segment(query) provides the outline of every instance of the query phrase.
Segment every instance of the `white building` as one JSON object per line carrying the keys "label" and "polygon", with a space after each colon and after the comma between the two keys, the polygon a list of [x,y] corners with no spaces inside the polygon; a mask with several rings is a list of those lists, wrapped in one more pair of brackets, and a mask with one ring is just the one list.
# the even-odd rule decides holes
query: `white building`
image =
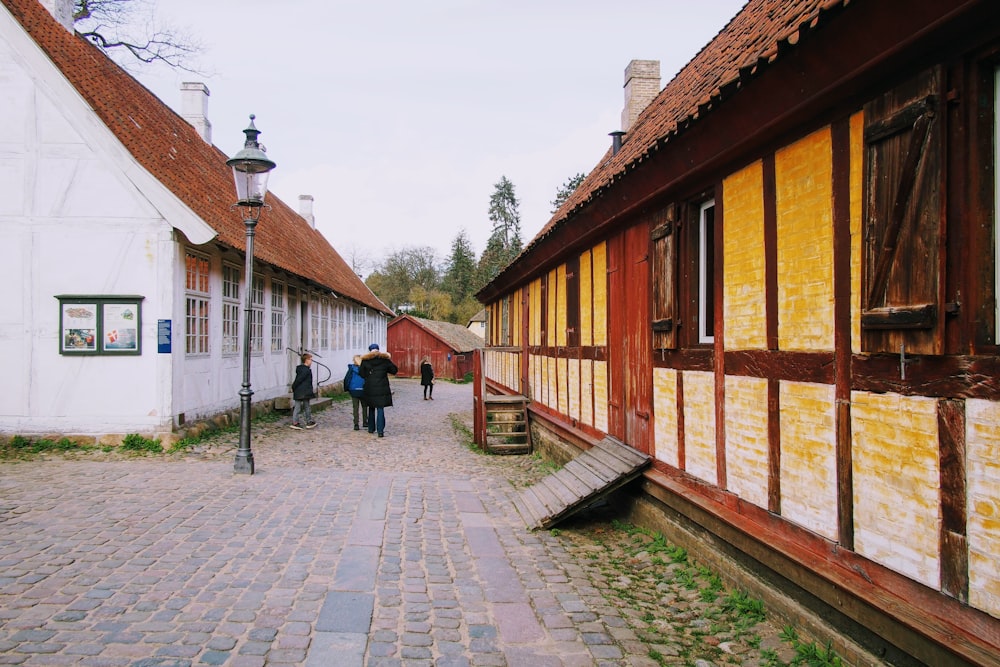
{"label": "white building", "polygon": [[[52,14],[36,0],[0,0],[0,227],[0,370],[0,433],[30,435],[57,433],[100,437],[132,433],[165,434],[182,425],[238,408],[242,371],[245,226],[231,207],[235,194],[226,155],[210,143],[206,88],[199,84],[185,84],[184,117],[171,110],[100,51],[72,31],[71,0],[52,0]],[[364,284],[312,224],[312,197],[301,197],[298,213],[272,195],[256,229],[251,346],[251,376],[255,405],[285,395],[300,351],[315,353],[317,379],[339,380],[350,357],[373,341],[385,342],[386,324],[392,313]]]}

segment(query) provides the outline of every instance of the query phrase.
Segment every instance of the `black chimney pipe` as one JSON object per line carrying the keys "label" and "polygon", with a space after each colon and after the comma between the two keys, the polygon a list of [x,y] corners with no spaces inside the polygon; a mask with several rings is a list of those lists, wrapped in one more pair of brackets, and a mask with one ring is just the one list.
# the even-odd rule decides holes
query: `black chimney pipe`
{"label": "black chimney pipe", "polygon": [[625,132],[620,130],[609,133],[612,138],[612,156],[616,155],[621,148],[622,144],[622,138],[625,134]]}

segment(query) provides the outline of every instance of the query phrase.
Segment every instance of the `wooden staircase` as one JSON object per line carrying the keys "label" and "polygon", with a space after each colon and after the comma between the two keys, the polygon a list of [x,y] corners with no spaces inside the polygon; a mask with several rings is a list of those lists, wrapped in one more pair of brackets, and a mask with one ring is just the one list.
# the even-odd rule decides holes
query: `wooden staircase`
{"label": "wooden staircase", "polygon": [[520,492],[515,498],[515,504],[530,529],[548,528],[599,500],[639,476],[651,461],[650,457],[635,450],[611,436],[607,436],[593,447],[571,460],[561,469]]}
{"label": "wooden staircase", "polygon": [[527,406],[530,399],[520,395],[504,395],[490,394],[483,397],[486,419],[486,441],[483,448],[488,452],[494,454],[531,454],[532,448]]}

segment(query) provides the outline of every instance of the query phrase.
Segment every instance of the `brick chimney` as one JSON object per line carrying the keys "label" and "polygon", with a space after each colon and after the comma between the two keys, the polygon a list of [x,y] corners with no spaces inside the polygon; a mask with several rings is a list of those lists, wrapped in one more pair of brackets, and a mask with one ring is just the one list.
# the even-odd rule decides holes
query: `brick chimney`
{"label": "brick chimney", "polygon": [[312,195],[299,195],[299,213],[309,224],[315,230],[315,218],[313,212],[313,207],[314,199]]}
{"label": "brick chimney", "polygon": [[181,86],[181,116],[196,129],[205,142],[211,144],[211,124],[207,117],[208,103],[210,92],[205,84],[198,82],[183,82]]}
{"label": "brick chimney", "polygon": [[41,0],[41,4],[47,9],[60,24],[70,32],[74,32],[74,22],[73,18],[74,4],[74,0]]}
{"label": "brick chimney", "polygon": [[653,101],[660,91],[660,63],[656,60],[632,60],[624,71],[624,106],[621,117],[621,130],[627,132],[637,119],[641,111]]}

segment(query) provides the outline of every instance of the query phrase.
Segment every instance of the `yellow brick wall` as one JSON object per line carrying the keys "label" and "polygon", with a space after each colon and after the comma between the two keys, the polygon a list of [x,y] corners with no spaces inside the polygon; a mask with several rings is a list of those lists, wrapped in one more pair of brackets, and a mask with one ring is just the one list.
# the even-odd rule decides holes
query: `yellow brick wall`
{"label": "yellow brick wall", "polygon": [[763,213],[763,172],[761,163],[757,162],[725,179],[723,185],[725,218],[724,251],[724,313],[725,341],[727,349],[767,349],[766,331],[765,266]]}
{"label": "yellow brick wall", "polygon": [[592,271],[593,252],[588,250],[581,254],[580,261],[580,314],[579,322],[581,331],[580,342],[582,346],[593,346],[593,315],[592,308],[593,304]]}
{"label": "yellow brick wall", "polygon": [[780,477],[781,499],[781,513],[783,517],[832,540],[838,539],[836,444],[836,412],[835,389],[832,385],[795,382],[781,382],[779,390],[781,445]]}
{"label": "yellow brick wall", "polygon": [[781,350],[833,350],[833,282],[832,163],[830,130],[824,128],[778,151],[775,156],[777,220],[778,322],[779,346]]}
{"label": "yellow brick wall", "polygon": [[850,192],[851,274],[851,348],[856,353],[861,352],[861,327],[860,323],[861,303],[861,274],[863,195],[864,152],[863,134],[864,122],[863,113],[858,113],[850,118]]}
{"label": "yellow brick wall", "polygon": [[696,371],[684,371],[682,375],[684,397],[685,451],[686,470],[691,474],[713,484],[718,484],[718,477],[715,436],[716,432],[715,417],[714,374],[710,372]]}
{"label": "yellow brick wall", "polygon": [[762,508],[768,508],[768,380],[759,378],[726,376],[725,387],[727,482],[729,491]]}
{"label": "yellow brick wall", "polygon": [[595,361],[593,367],[594,401],[594,427],[606,433],[608,430],[608,381],[607,362]]}
{"label": "yellow brick wall", "polygon": [[607,346],[607,280],[606,243],[601,243],[593,248],[593,274],[594,278],[593,311],[594,346]]}
{"label": "yellow brick wall", "polygon": [[983,400],[969,399],[966,404],[968,508],[969,579],[969,604],[1000,619],[1000,428],[1000,403]]}
{"label": "yellow brick wall", "polygon": [[852,392],[852,416],[855,546],[858,553],[935,589],[939,588],[940,481],[936,400],[929,398],[859,392]]}

